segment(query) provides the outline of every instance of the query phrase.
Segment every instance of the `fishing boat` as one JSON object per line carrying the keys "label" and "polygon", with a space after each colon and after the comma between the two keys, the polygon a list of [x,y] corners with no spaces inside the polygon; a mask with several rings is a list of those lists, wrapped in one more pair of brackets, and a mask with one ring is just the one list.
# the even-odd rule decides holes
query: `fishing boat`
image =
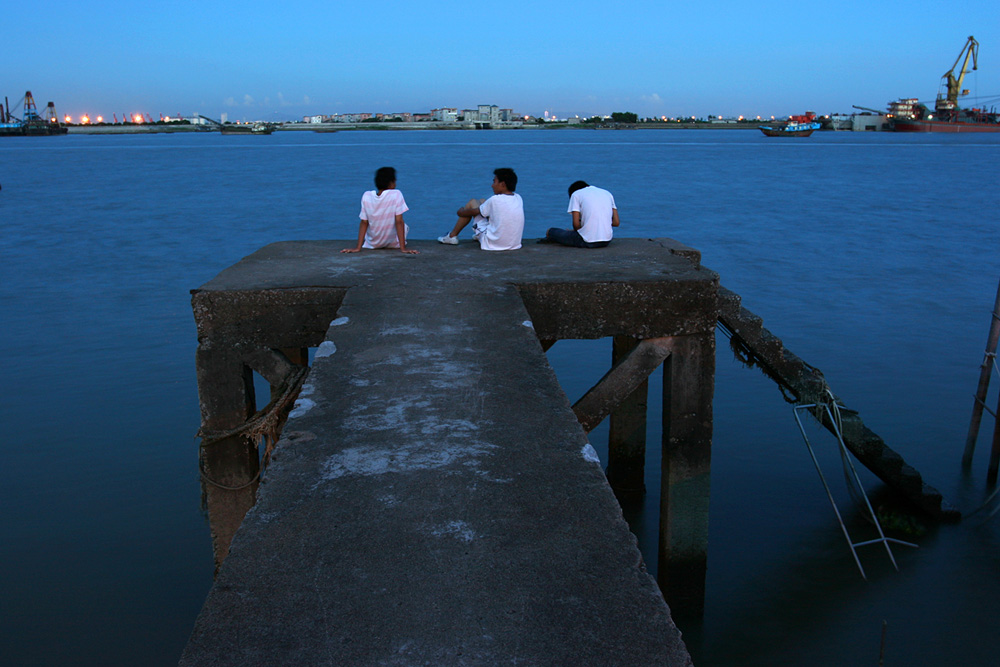
{"label": "fishing boat", "polygon": [[[949,133],[968,132],[1000,132],[1000,113],[979,108],[961,109],[958,104],[958,98],[969,94],[970,91],[961,87],[967,72],[977,70],[978,42],[970,35],[951,69],[942,76],[943,92],[939,93],[932,110],[914,98],[904,98],[890,103],[888,112],[893,130],[899,132],[945,132]],[[961,69],[955,74],[959,61],[962,61]],[[970,59],[973,65],[969,68]]]}
{"label": "fishing boat", "polygon": [[816,115],[813,111],[808,111],[804,114],[800,115],[790,115],[787,121],[767,126],[760,126],[759,129],[763,132],[765,136],[775,137],[779,136],[790,137],[809,137],[813,132],[821,127],[821,123],[815,120]]}

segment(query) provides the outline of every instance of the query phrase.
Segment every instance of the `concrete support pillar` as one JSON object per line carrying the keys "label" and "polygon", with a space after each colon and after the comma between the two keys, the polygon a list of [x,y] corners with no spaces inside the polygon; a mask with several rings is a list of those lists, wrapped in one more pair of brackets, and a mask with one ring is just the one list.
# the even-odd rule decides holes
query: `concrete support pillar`
{"label": "concrete support pillar", "polygon": [[[610,416],[609,445],[609,457],[607,475],[609,481],[617,496],[640,496],[645,493],[644,468],[646,444],[648,380],[643,380],[639,386],[613,409]],[[638,339],[628,336],[613,337],[612,366],[616,366],[622,362],[638,344]]]}
{"label": "concrete support pillar", "polygon": [[712,428],[712,404],[714,389],[715,343],[714,331],[700,334],[673,337],[670,342],[671,353],[664,363],[662,459],[658,564],[658,580],[666,600],[676,615],[699,616],[703,614],[707,558]]}
{"label": "concrete support pillar", "polygon": [[213,349],[210,345],[202,344],[196,352],[197,375],[202,422],[203,444],[199,452],[202,477],[203,498],[207,508],[212,535],[216,568],[225,559],[233,536],[246,513],[254,505],[259,469],[258,446],[240,435],[236,435],[216,440],[217,435],[239,427],[256,411],[252,371],[242,361],[237,351]]}
{"label": "concrete support pillar", "polygon": [[281,352],[294,364],[305,367],[309,365],[308,354],[308,348],[304,347],[298,347],[296,348],[281,348]]}

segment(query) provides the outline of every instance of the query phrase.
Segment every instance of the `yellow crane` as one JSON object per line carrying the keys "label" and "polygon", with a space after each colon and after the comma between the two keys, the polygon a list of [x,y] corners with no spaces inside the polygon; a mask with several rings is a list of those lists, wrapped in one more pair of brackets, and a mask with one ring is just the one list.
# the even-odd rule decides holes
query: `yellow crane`
{"label": "yellow crane", "polygon": [[[967,95],[970,91],[961,89],[962,83],[967,72],[970,71],[968,67],[970,59],[972,60],[972,71],[977,70],[978,43],[973,36],[969,36],[951,69],[944,74],[942,85],[946,86],[947,91],[946,96],[938,95],[935,106],[935,111],[939,114],[943,112],[955,112],[958,108],[957,102],[959,95]],[[961,69],[957,77],[953,74],[959,62],[963,60]]]}

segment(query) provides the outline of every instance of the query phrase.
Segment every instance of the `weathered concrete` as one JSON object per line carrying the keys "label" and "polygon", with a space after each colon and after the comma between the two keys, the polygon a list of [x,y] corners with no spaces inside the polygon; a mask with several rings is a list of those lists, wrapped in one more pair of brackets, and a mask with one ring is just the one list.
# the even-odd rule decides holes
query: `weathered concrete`
{"label": "weathered concrete", "polygon": [[[664,444],[678,455],[665,455],[665,480],[676,484],[665,514],[675,522],[662,541],[680,557],[661,554],[662,571],[702,577],[694,586],[703,588],[711,417],[711,341],[717,317],[717,275],[698,266],[696,252],[668,240],[621,239],[599,252],[532,244],[516,252],[488,253],[467,242],[455,247],[416,241],[417,257],[386,250],[340,255],[347,242],[297,242],[268,245],[193,293],[201,350],[229,350],[227,372],[233,375],[233,357],[281,379],[288,365],[265,350],[319,346],[311,373],[281,437],[253,508],[242,522],[181,660],[184,665],[323,664],[603,664],[682,665],[690,662],[662,595],[649,575],[585,434],[549,366],[539,340],[620,336],[667,339],[672,349]],[[230,382],[227,401],[202,385],[203,414],[227,410],[246,387]],[[673,585],[687,597],[689,582],[660,580],[668,595]],[[199,364],[200,381],[213,371],[209,362]]]}
{"label": "weathered concrete", "polygon": [[[633,392],[623,399],[611,412],[609,427],[609,452],[606,473],[610,484],[619,498],[627,500],[641,499],[645,492],[645,466],[648,392],[648,380],[644,379]],[[637,339],[625,336],[616,336],[613,340],[611,365],[615,366],[624,361],[639,343]]]}
{"label": "weathered concrete", "polygon": [[[743,307],[740,296],[724,288],[719,289],[720,316],[719,321],[732,335],[735,342],[748,362],[758,366],[784,390],[788,399],[801,404],[823,404],[829,401],[832,393],[821,371],[805,362],[785,347],[781,340],[764,327],[761,318]],[[930,516],[939,520],[953,522],[961,520],[961,513],[943,498],[942,494],[924,481],[920,473],[907,463],[876,434],[865,426],[857,412],[845,408],[842,412],[842,437],[847,448],[864,465],[884,482]],[[834,433],[834,427],[824,414],[821,424]]]}

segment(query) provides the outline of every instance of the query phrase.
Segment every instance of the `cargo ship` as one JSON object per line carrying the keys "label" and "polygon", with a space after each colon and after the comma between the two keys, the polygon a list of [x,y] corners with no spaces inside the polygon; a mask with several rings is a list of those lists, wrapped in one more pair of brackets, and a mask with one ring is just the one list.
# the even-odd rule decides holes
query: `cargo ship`
{"label": "cargo ship", "polygon": [[26,91],[23,101],[23,113],[22,118],[17,118],[10,113],[10,105],[6,98],[0,108],[0,136],[46,136],[66,134],[69,129],[60,124],[55,111],[54,102],[49,102],[43,115],[38,113],[31,91]]}
{"label": "cargo ship", "polygon": [[[943,75],[942,87],[946,90],[938,95],[933,111],[914,98],[905,98],[890,103],[888,113],[893,131],[901,132],[1000,132],[1000,112],[978,108],[961,109],[958,104],[958,98],[969,94],[969,90],[960,88],[972,62],[971,72],[977,69],[978,43],[973,36],[969,36],[951,69]],[[954,73],[961,60],[962,66],[957,77]]]}
{"label": "cargo ship", "polygon": [[240,134],[263,135],[268,135],[274,132],[275,127],[272,123],[256,122],[251,123],[243,123],[239,124],[225,123],[220,124],[220,134]]}

